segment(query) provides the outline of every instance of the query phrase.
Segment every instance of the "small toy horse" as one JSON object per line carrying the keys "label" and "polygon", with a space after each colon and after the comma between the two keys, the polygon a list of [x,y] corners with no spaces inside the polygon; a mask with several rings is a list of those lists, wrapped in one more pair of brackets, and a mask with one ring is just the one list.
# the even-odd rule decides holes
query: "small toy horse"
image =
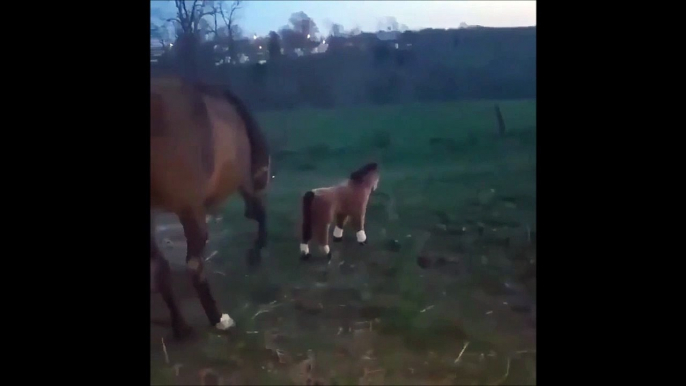
{"label": "small toy horse", "polygon": [[348,180],[339,185],[311,190],[304,194],[303,203],[302,241],[300,245],[301,259],[308,260],[311,256],[308,244],[314,234],[314,238],[324,254],[331,260],[331,252],[328,242],[328,232],[329,226],[335,219],[335,228],[333,234],[334,242],[342,242],[343,228],[348,219],[352,219],[352,224],[356,232],[357,240],[360,245],[365,245],[367,237],[364,230],[365,216],[367,205],[371,192],[377,189],[379,178],[378,164],[374,163],[369,163],[351,174]]}

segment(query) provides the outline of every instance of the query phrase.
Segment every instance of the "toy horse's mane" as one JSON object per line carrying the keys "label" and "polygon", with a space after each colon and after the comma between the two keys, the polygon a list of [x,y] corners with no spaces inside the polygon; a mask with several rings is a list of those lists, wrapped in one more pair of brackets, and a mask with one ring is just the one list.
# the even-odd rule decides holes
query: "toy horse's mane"
{"label": "toy horse's mane", "polygon": [[378,163],[368,163],[359,169],[351,173],[349,179],[356,183],[363,183],[364,179],[369,173],[378,170]]}

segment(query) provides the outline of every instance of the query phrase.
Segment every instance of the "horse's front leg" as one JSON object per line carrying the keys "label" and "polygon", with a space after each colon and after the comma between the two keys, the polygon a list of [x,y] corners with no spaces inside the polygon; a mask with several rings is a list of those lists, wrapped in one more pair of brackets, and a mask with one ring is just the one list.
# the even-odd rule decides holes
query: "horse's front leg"
{"label": "horse's front leg", "polygon": [[252,210],[253,218],[258,224],[258,234],[257,238],[255,242],[255,249],[260,250],[266,246],[267,242],[266,217],[266,211],[264,203],[262,199],[256,196],[253,200],[253,208]]}
{"label": "horse's front leg", "polygon": [[338,213],[335,217],[335,227],[333,233],[333,241],[336,242],[341,242],[343,239],[343,229],[348,218],[347,214],[342,213]]}
{"label": "horse's front leg", "polygon": [[220,314],[215,300],[212,295],[206,275],[204,271],[204,259],[203,255],[208,236],[207,226],[205,220],[205,214],[203,210],[199,209],[185,211],[179,216],[187,242],[187,269],[191,277],[192,283],[197,293],[210,324],[221,330],[225,330],[235,324],[228,314]]}
{"label": "horse's front leg", "polygon": [[159,249],[151,233],[150,249],[151,251],[151,290],[155,291],[159,291],[170,312],[172,328],[175,338],[182,339],[188,336],[191,331],[191,329],[185,321],[180,311],[172,290],[171,277],[171,271],[169,263],[165,258]]}
{"label": "horse's front leg", "polygon": [[358,214],[351,215],[352,225],[356,231],[356,236],[357,240],[360,245],[365,245],[367,241],[366,234],[364,230],[365,216],[365,212],[363,211]]}
{"label": "horse's front leg", "polygon": [[249,252],[247,260],[249,266],[258,266],[261,261],[261,250],[266,246],[267,242],[266,217],[266,211],[264,201],[261,195],[248,193],[244,189],[240,189],[240,193],[243,198],[245,205],[245,217],[256,221],[258,225],[257,237],[252,248]]}

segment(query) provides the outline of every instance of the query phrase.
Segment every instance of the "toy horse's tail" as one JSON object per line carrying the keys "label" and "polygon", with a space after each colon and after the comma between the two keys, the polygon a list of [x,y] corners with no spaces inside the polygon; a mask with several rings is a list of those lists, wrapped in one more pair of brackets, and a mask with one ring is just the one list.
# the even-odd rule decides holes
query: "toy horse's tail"
{"label": "toy horse's tail", "polygon": [[312,202],[315,196],[314,191],[309,191],[304,194],[303,199],[303,211],[302,234],[302,243],[308,243],[312,236],[312,212],[311,208],[312,206]]}

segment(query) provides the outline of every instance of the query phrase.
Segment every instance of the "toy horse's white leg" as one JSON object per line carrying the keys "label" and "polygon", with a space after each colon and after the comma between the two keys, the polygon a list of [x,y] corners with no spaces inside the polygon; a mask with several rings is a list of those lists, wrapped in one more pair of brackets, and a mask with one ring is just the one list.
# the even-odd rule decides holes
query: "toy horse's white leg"
{"label": "toy horse's white leg", "polygon": [[341,242],[342,240],[343,232],[343,228],[348,218],[348,216],[344,214],[340,213],[336,215],[335,227],[333,233],[333,241],[336,242]]}
{"label": "toy horse's white leg", "polygon": [[365,245],[367,238],[366,234],[364,230],[365,214],[363,211],[360,215],[352,216],[353,223],[353,227],[357,230],[356,235],[357,240],[360,245]]}
{"label": "toy horse's white leg", "polygon": [[332,257],[331,250],[328,244],[320,247],[320,251],[321,250],[323,254],[325,254],[328,260],[330,261]]}
{"label": "toy horse's white leg", "polygon": [[311,252],[309,252],[309,247],[307,243],[301,243],[300,246],[300,251],[302,255],[307,255]]}

